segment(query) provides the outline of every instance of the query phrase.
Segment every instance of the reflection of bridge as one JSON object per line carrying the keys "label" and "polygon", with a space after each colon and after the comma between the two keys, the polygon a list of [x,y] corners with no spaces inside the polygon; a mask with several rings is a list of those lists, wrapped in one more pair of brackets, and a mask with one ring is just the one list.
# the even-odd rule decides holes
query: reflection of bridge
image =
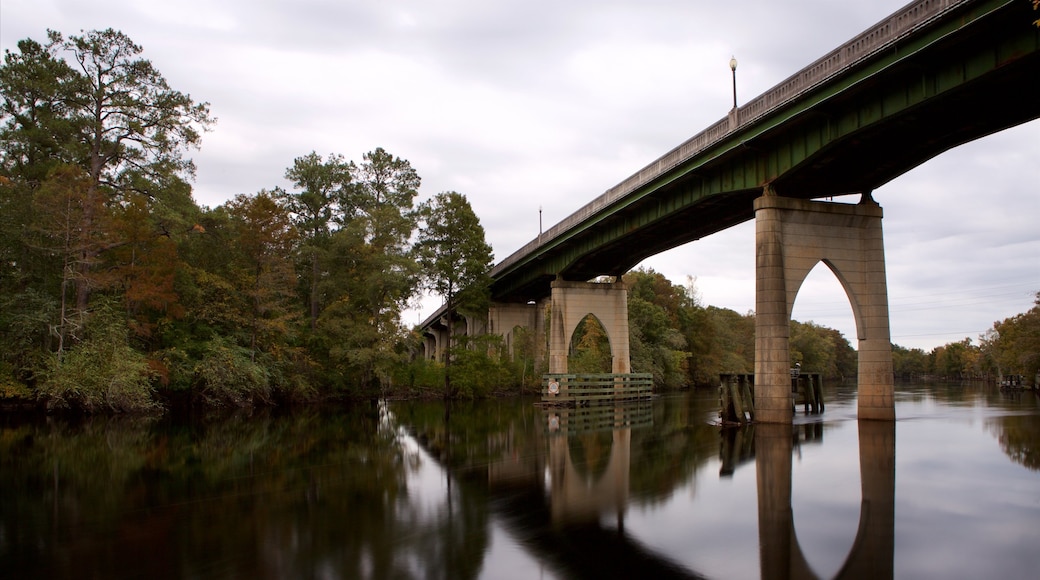
{"label": "reflection of bridge", "polygon": [[[630,448],[632,428],[649,426],[652,411],[646,402],[601,407],[549,409],[540,413],[541,424],[528,427],[539,434],[536,450],[526,446],[522,451],[508,444],[499,460],[480,461],[477,471],[453,469],[453,465],[474,465],[466,458],[456,458],[440,453],[432,453],[454,477],[459,478],[469,494],[484,488],[488,494],[489,504],[517,542],[565,577],[583,578],[636,577],[688,579],[702,578],[624,533],[624,511],[629,499]],[[604,525],[601,516],[612,514],[617,527]],[[417,431],[417,443],[432,439]]]}
{"label": "reflection of bridge", "polygon": [[[574,410],[547,410],[542,413],[545,437],[535,449],[525,448],[520,462],[514,450],[497,461],[482,462],[479,472],[470,472],[470,479],[487,486],[490,502],[516,539],[540,558],[577,577],[594,577],[626,575],[671,578],[699,577],[625,533],[624,516],[628,504],[632,453],[632,423],[640,423],[642,414],[622,407],[605,406],[597,414],[615,418],[616,426],[585,431],[564,429],[558,426],[575,423],[562,419],[554,424],[551,417]],[[722,460],[724,468],[753,455],[756,466],[760,570],[763,578],[816,579],[804,556],[795,531],[792,506],[792,459],[797,441],[815,441],[822,437],[822,424],[807,425],[765,424],[738,431],[723,431]],[[838,578],[892,578],[894,551],[895,423],[889,421],[859,421],[861,504],[858,531]],[[750,445],[739,445],[744,457],[728,457],[725,436],[739,433],[753,436]],[[443,457],[449,469],[453,459]],[[604,424],[597,420],[580,424]],[[616,527],[603,524],[616,521]],[[463,459],[457,463],[473,465]]]}
{"label": "reflection of bridge", "polygon": [[[861,505],[858,531],[852,547],[836,578],[884,579],[893,577],[894,541],[895,428],[894,422],[860,421],[858,425],[861,490]],[[758,425],[755,432],[761,577],[794,580],[816,578],[804,557],[795,532],[791,505],[792,479],[792,427],[788,425]]]}
{"label": "reflection of bridge", "polygon": [[550,501],[553,520],[559,522],[596,522],[603,513],[614,512],[619,528],[623,528],[624,513],[629,497],[629,477],[631,461],[631,435],[633,426],[649,426],[652,420],[651,403],[643,401],[619,405],[553,409],[546,412],[550,434],[548,442]]}
{"label": "reflection of bridge", "polygon": [[[509,345],[516,327],[535,329],[540,337],[549,326],[549,373],[565,373],[570,334],[588,313],[599,319],[611,340],[614,373],[629,373],[627,305],[623,284],[588,284],[598,276],[619,276],[647,257],[754,218],[756,222],[756,408],[758,421],[791,422],[788,386],[790,314],[801,283],[820,261],[832,270],[848,294],[857,328],[859,360],[860,418],[894,419],[891,353],[881,207],[869,196],[872,190],[950,148],[1040,116],[1040,102],[1032,89],[1040,73],[1040,43],[1028,3],[1009,0],[918,0],[846,43],[634,174],[498,264],[493,271],[493,302],[487,321],[465,320],[452,333],[489,331],[504,336]],[[442,357],[448,333],[440,310],[423,323],[428,351]],[[812,201],[850,193],[862,194],[858,206]]]}

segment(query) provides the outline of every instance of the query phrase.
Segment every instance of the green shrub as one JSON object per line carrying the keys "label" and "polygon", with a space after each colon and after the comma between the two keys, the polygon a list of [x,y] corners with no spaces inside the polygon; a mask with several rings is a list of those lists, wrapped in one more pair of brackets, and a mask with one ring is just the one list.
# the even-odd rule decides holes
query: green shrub
{"label": "green shrub", "polygon": [[50,359],[37,389],[37,394],[49,408],[67,408],[80,410],[90,413],[106,410],[116,412],[138,412],[156,409],[159,404],[153,399],[152,372],[145,356],[129,346],[126,322],[112,302],[101,301],[92,312],[85,330],[85,339],[66,353],[59,353]]}
{"label": "green shrub", "polygon": [[510,366],[504,363],[500,354],[503,350],[500,337],[486,335],[477,337],[463,337],[460,341],[461,345],[452,349],[453,359],[450,369],[451,388],[455,395],[462,398],[479,398],[488,396],[497,390],[501,390],[515,382]]}
{"label": "green shrub", "polygon": [[0,400],[8,399],[23,400],[31,400],[33,395],[29,388],[14,378],[9,368],[3,368],[8,366],[0,362]]}
{"label": "green shrub", "polygon": [[204,404],[215,406],[231,405],[240,407],[249,406],[257,402],[269,402],[271,393],[269,377],[266,369],[254,362],[248,349],[239,346],[227,337],[216,337],[206,343],[202,359],[195,365],[193,386],[196,394]]}

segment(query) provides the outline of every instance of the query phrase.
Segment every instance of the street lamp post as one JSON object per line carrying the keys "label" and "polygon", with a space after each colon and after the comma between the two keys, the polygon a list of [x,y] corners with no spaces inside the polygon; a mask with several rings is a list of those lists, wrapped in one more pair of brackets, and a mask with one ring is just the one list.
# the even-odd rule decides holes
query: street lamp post
{"label": "street lamp post", "polygon": [[735,72],[737,68],[737,61],[735,57],[731,57],[729,63],[732,73],[733,95],[733,108],[736,109],[737,107],[736,80]]}

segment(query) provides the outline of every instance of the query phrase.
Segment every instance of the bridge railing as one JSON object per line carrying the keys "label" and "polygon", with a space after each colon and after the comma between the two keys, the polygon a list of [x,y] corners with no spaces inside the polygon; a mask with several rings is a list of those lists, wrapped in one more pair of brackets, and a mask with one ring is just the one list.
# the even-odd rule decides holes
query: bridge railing
{"label": "bridge railing", "polygon": [[497,264],[492,271],[492,277],[508,268],[535,250],[670,170],[689,160],[711,146],[721,141],[735,129],[752,123],[793,102],[826,82],[892,46],[905,37],[931,24],[949,12],[979,0],[920,0],[903,8],[783,81],[737,110],[735,127],[731,125],[728,117],[710,126],[596,198]]}

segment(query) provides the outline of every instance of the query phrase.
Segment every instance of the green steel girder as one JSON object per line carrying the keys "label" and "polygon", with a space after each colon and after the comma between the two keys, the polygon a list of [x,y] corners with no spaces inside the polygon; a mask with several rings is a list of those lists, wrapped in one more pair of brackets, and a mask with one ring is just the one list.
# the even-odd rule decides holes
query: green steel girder
{"label": "green steel girder", "polygon": [[962,9],[867,60],[766,117],[739,128],[729,136],[583,221],[496,276],[491,289],[496,300],[528,301],[548,295],[549,282],[557,277],[584,281],[602,275],[620,275],[646,258],[753,218],[753,201],[767,185],[780,195],[807,199],[870,191],[952,147],[1039,117],[1040,101],[1034,87],[1040,75],[1040,33],[1033,25],[1029,3],[993,0],[967,3]]}

